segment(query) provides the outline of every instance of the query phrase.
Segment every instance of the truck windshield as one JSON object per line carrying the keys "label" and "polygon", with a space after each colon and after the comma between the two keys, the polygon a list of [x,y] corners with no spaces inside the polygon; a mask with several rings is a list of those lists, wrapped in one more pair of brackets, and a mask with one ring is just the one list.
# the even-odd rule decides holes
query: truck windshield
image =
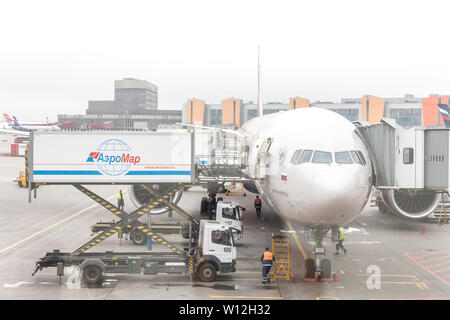
{"label": "truck windshield", "polygon": [[230,234],[228,230],[223,230],[225,231],[219,230],[213,230],[211,234],[211,242],[217,244],[228,246],[229,246],[233,245],[231,243]]}
{"label": "truck windshield", "polygon": [[223,208],[222,211],[222,215],[224,218],[233,219],[237,219],[236,216],[236,208]]}

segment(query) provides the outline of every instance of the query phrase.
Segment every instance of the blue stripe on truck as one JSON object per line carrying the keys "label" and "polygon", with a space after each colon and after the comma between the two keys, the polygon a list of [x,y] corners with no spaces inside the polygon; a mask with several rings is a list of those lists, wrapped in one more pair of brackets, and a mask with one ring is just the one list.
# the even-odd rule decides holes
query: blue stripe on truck
{"label": "blue stripe on truck", "polygon": [[32,175],[101,175],[103,174],[99,171],[95,171],[75,170],[34,170]]}

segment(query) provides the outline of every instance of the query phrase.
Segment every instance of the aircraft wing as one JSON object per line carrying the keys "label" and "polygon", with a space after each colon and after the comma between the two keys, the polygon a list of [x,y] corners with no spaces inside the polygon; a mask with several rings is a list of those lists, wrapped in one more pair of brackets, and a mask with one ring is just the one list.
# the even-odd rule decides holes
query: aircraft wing
{"label": "aircraft wing", "polygon": [[17,136],[29,136],[29,132],[16,130],[12,129],[0,129],[0,133],[12,135]]}

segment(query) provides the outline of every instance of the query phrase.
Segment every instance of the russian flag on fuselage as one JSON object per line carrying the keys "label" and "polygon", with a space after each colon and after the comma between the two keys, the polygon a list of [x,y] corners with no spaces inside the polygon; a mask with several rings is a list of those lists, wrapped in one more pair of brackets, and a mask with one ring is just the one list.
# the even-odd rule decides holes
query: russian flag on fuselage
{"label": "russian flag on fuselage", "polygon": [[444,121],[446,128],[450,128],[450,108],[448,104],[438,104],[439,110],[440,113]]}

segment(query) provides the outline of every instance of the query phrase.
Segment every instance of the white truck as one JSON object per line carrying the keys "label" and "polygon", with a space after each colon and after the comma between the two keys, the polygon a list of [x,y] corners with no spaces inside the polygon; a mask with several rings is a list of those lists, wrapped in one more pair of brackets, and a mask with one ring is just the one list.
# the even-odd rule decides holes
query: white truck
{"label": "white truck", "polygon": [[101,252],[87,252],[76,255],[69,253],[63,253],[58,250],[48,253],[36,263],[33,275],[38,271],[50,267],[56,267],[58,276],[64,275],[64,267],[74,265],[81,269],[84,282],[94,284],[102,281],[103,273],[120,273],[154,275],[159,273],[176,274],[188,274],[192,265],[192,273],[201,281],[209,282],[215,280],[217,272],[227,273],[236,271],[236,263],[237,253],[231,229],[228,225],[215,221],[202,220],[200,224],[200,235],[198,240],[191,250],[185,249],[181,255],[173,252],[115,252],[111,251]]}
{"label": "white truck", "polygon": [[236,202],[232,202],[218,201],[216,209],[216,216],[215,220],[224,223],[228,225],[232,228],[234,240],[237,240],[243,237],[243,223],[242,225],[243,216],[242,212],[246,209],[240,206]]}

